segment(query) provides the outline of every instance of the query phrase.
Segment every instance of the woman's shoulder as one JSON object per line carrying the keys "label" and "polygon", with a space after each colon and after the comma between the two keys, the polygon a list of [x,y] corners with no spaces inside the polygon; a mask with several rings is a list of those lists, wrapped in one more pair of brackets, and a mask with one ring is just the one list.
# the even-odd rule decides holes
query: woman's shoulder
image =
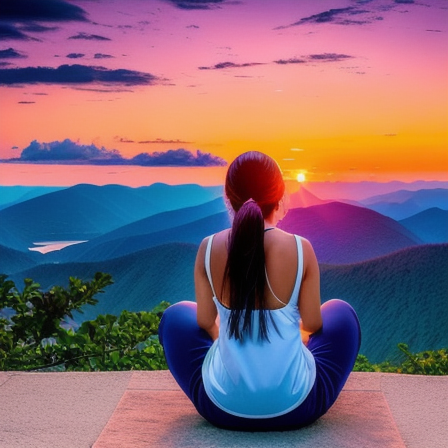
{"label": "woman's shoulder", "polygon": [[276,228],[275,232],[267,232],[265,240],[265,248],[275,256],[279,256],[285,260],[288,253],[290,257],[295,257],[297,253],[297,241],[301,245],[304,257],[306,259],[314,257],[314,250],[310,241],[304,237],[284,231],[284,230]]}
{"label": "woman's shoulder", "polygon": [[216,247],[225,246],[228,240],[228,236],[230,231],[230,229],[224,229],[224,230],[208,236],[203,239],[199,245],[198,254],[205,254],[206,250],[207,247],[210,241],[211,238],[212,240],[214,252],[216,248]]}

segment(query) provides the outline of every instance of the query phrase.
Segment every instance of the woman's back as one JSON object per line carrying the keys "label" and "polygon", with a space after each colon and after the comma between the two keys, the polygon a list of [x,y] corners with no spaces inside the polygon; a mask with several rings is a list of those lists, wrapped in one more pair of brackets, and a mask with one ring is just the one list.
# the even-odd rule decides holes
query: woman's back
{"label": "woman's back", "polygon": [[[271,310],[280,308],[289,302],[295,283],[298,265],[297,247],[294,236],[281,230],[274,228],[268,228],[265,232],[264,240],[265,260],[266,276],[269,282],[270,288],[267,281],[264,293],[265,303],[265,308]],[[211,275],[217,298],[224,306],[229,307],[229,292],[225,282],[223,282],[227,258],[228,249],[227,245],[229,236],[230,228],[215,235],[214,236],[211,252]]]}
{"label": "woman's back", "polygon": [[298,406],[308,394],[314,382],[315,376],[315,363],[311,354],[301,342],[299,323],[300,318],[297,304],[303,271],[303,255],[301,239],[288,234],[293,243],[288,246],[288,251],[292,247],[296,266],[291,292],[283,305],[274,296],[270,299],[277,306],[268,311],[267,328],[267,339],[259,338],[259,310],[255,310],[251,315],[252,323],[250,332],[242,330],[243,322],[240,322],[241,341],[229,336],[228,327],[231,311],[218,301],[216,292],[211,275],[210,262],[214,244],[214,235],[208,239],[205,257],[205,268],[210,282],[220,319],[219,337],[210,349],[204,361],[202,372],[205,390],[210,398],[216,405],[230,414],[252,418],[266,418],[284,414]]}

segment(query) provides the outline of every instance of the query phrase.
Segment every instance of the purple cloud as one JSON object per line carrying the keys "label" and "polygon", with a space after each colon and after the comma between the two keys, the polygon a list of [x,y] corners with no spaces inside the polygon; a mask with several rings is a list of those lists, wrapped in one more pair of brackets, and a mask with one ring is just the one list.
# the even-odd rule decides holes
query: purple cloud
{"label": "purple cloud", "polygon": [[2,21],[22,22],[45,21],[85,21],[87,20],[85,11],[82,8],[64,0],[2,0],[0,3],[0,17]]}
{"label": "purple cloud", "polygon": [[107,54],[99,53],[95,53],[94,58],[95,59],[102,59],[113,58],[114,56]]}
{"label": "purple cloud", "polygon": [[82,32],[80,32],[76,35],[68,37],[68,39],[77,40],[90,40],[107,41],[111,41],[111,39],[103,36],[93,34],[89,34]]}
{"label": "purple cloud", "polygon": [[82,58],[86,55],[82,53],[70,53],[65,56],[68,58],[75,59]]}
{"label": "purple cloud", "polygon": [[225,0],[164,0],[167,2],[180,9],[191,10],[209,10],[215,8],[221,4],[225,3]]}
{"label": "purple cloud", "polygon": [[9,48],[5,50],[0,50],[0,59],[6,59],[21,58],[25,58],[28,57],[24,55],[17,51],[12,48]]}
{"label": "purple cloud", "polygon": [[119,151],[115,149],[109,150],[103,147],[99,148],[94,145],[84,145],[74,142],[69,139],[62,141],[56,141],[48,143],[41,143],[35,140],[21,152],[20,158],[4,160],[2,161],[7,162],[50,163],[80,163],[98,165],[127,165],[150,166],[195,166],[199,167],[212,166],[225,166],[227,163],[221,158],[208,153],[204,153],[197,149],[195,154],[183,148],[161,152],[155,152],[151,154],[145,153],[141,153],[131,159],[127,159],[123,158]]}
{"label": "purple cloud", "polygon": [[132,158],[131,161],[134,164],[144,166],[221,166],[225,166],[227,163],[221,158],[208,153],[204,153],[198,150],[195,155],[186,149],[181,148],[174,150],[169,150],[165,152],[155,152],[151,154],[146,153],[142,153]]}
{"label": "purple cloud", "polygon": [[155,76],[149,73],[120,69],[111,70],[103,67],[96,67],[80,65],[62,65],[57,68],[43,67],[36,67],[0,69],[0,85],[29,84],[101,84],[105,85],[109,84],[134,85],[154,85],[159,79]]}
{"label": "purple cloud", "polygon": [[204,66],[198,67],[200,71],[201,70],[217,70],[233,68],[251,67],[252,66],[263,65],[263,63],[246,63],[238,64],[230,62],[224,62],[216,64],[213,66]]}

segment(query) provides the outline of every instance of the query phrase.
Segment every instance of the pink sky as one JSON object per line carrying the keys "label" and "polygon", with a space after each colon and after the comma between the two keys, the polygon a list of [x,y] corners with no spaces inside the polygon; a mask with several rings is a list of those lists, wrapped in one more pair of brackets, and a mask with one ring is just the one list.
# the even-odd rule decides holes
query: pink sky
{"label": "pink sky", "polygon": [[[445,0],[406,3],[380,0],[358,2],[346,0],[205,1],[203,10],[193,9],[191,0],[109,0],[68,2],[59,0],[71,17],[85,20],[51,20],[44,18],[6,17],[5,22],[26,37],[3,39],[0,46],[0,105],[2,112],[0,124],[0,158],[17,157],[34,140],[45,143],[69,139],[80,144],[119,150],[123,157],[132,157],[140,153],[182,148],[210,153],[230,161],[239,153],[252,149],[264,151],[276,158],[286,173],[304,172],[309,180],[322,181],[327,180],[448,179],[448,6]],[[94,68],[102,65],[111,75],[114,83],[101,80],[92,82],[43,81],[37,68],[47,67],[54,70],[65,64]],[[153,75],[152,82],[125,82],[117,69]],[[25,76],[13,69],[36,68],[35,74],[13,83],[10,74]],[[0,185],[13,169],[0,163]],[[63,179],[65,170],[53,165],[53,177]],[[54,29],[36,32],[35,24]],[[26,182],[17,168],[17,184]]]}

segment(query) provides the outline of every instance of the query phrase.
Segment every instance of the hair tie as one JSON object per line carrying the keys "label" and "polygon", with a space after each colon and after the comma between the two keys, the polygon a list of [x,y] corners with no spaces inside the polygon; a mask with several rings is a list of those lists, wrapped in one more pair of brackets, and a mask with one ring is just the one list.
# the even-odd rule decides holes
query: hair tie
{"label": "hair tie", "polygon": [[249,203],[256,203],[256,202],[253,198],[249,198],[248,200],[243,203],[243,206]]}

